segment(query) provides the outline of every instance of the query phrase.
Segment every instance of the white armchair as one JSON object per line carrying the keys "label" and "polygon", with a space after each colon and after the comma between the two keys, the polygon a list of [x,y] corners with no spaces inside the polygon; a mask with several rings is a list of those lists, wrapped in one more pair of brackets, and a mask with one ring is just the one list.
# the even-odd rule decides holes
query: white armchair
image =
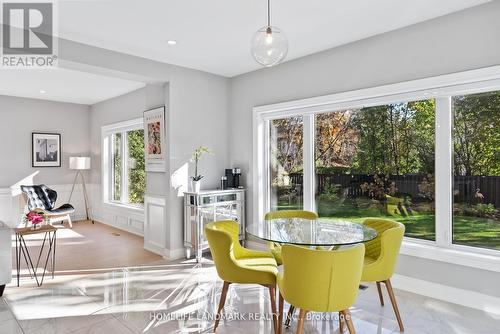
{"label": "white armchair", "polygon": [[6,284],[10,283],[12,274],[12,253],[11,228],[5,224],[0,221],[0,297],[2,296],[5,288]]}

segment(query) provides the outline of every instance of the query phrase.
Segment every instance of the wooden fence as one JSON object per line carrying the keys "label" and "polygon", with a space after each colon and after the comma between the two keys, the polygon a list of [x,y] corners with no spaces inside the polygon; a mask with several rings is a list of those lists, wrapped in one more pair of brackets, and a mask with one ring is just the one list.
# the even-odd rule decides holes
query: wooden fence
{"label": "wooden fence", "polygon": [[[500,176],[454,176],[454,202],[478,203],[475,195],[477,188],[484,197],[482,203],[493,203],[495,207],[500,208]],[[328,185],[340,185],[346,192],[347,196],[354,197],[362,195],[360,185],[366,182],[374,182],[373,175],[332,173],[326,173],[324,174],[316,174],[316,193],[319,194],[323,192]],[[416,200],[421,197],[418,186],[423,180],[426,175],[415,175],[390,175],[389,180],[394,182],[398,193],[409,195]],[[303,175],[294,173],[290,175],[292,184],[299,186],[303,184]]]}

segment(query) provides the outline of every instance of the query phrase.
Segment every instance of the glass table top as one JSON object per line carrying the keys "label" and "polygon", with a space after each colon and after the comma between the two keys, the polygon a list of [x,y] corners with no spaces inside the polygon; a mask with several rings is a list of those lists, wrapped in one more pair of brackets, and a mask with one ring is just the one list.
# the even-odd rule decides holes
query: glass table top
{"label": "glass table top", "polygon": [[372,240],[377,237],[377,232],[373,229],[358,223],[348,221],[316,220],[312,220],[296,218],[285,218],[283,219],[274,219],[248,225],[245,231],[249,234],[263,240],[284,244],[292,244],[308,246],[337,246],[354,244],[366,242]]}

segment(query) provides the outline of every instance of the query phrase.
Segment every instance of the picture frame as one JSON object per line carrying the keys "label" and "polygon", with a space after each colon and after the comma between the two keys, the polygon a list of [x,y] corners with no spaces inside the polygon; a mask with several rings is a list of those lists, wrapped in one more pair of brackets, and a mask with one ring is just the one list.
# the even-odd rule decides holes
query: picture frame
{"label": "picture frame", "polygon": [[32,167],[61,167],[61,134],[56,133],[52,133],[32,132],[32,152],[31,157],[32,163]]}
{"label": "picture frame", "polygon": [[144,119],[145,163],[145,170],[148,172],[166,172],[166,133],[165,110],[165,105],[144,111],[143,115]]}

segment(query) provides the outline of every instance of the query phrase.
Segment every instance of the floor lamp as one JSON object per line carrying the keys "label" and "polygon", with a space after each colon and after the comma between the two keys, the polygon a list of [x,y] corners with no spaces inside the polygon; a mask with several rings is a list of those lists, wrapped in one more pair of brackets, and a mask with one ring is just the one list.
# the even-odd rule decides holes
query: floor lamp
{"label": "floor lamp", "polygon": [[89,209],[89,204],[88,195],[86,187],[85,180],[83,172],[85,170],[90,170],[91,166],[91,157],[70,157],[69,160],[70,169],[78,171],[76,173],[68,202],[71,203],[71,199],[77,182],[79,177],[80,177],[83,190],[83,195],[85,204],[86,216],[86,220],[91,220],[94,225],[94,221],[92,218],[91,213]]}

